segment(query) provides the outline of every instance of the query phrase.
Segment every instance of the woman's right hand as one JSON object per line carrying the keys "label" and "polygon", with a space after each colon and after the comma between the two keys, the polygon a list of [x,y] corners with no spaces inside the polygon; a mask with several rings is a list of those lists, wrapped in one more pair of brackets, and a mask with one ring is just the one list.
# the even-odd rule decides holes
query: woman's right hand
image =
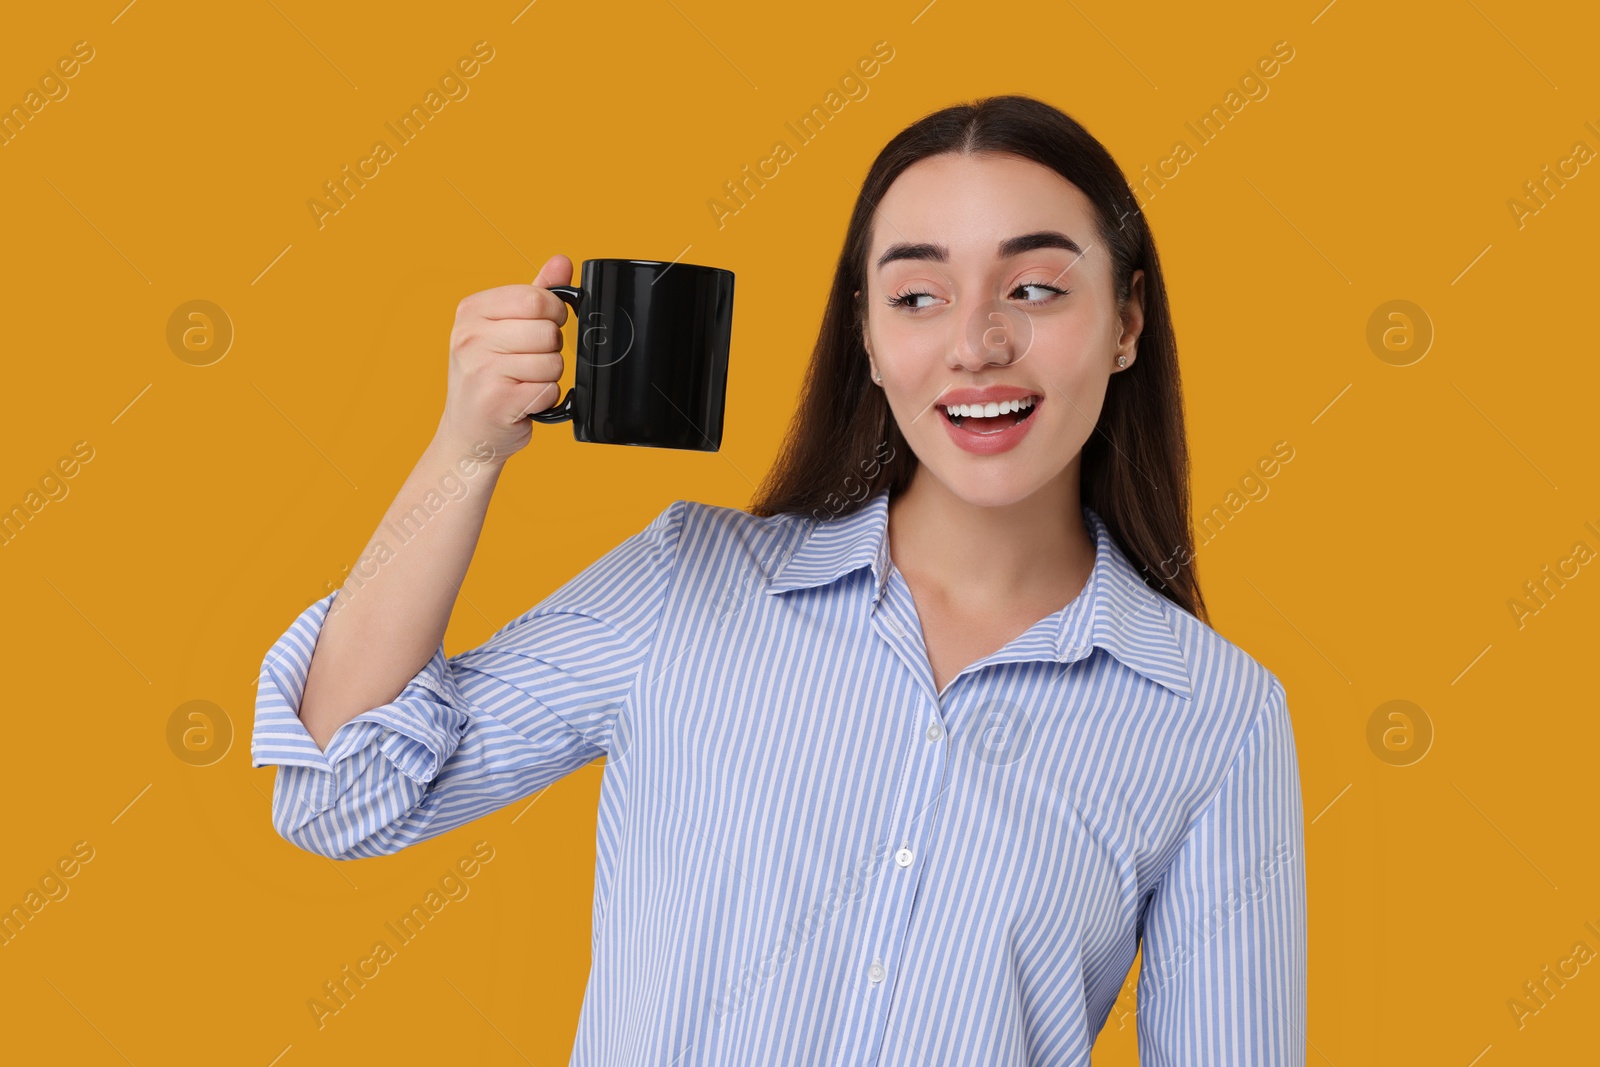
{"label": "woman's right hand", "polygon": [[561,326],[568,317],[568,305],[546,287],[571,284],[573,265],[567,256],[556,254],[546,262],[531,285],[505,285],[471,294],[459,303],[451,339],[446,402],[437,437],[464,454],[478,451],[480,441],[493,448],[493,462],[500,462],[529,444],[533,423],[526,415],[550,408],[558,399],[563,366]]}

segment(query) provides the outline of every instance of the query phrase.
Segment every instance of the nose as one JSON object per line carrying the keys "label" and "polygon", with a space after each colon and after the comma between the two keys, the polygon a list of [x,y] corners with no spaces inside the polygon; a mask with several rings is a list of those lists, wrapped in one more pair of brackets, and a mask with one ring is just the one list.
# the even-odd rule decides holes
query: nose
{"label": "nose", "polygon": [[1021,357],[1026,351],[1031,338],[1031,323],[1020,310],[999,300],[990,300],[973,307],[966,316],[954,316],[958,335],[950,339],[948,364],[953,369],[978,370],[987,365],[1008,365]]}

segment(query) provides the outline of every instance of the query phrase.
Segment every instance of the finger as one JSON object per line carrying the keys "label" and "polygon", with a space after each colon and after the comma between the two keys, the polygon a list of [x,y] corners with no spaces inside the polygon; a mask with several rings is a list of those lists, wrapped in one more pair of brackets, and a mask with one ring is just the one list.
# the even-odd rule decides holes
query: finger
{"label": "finger", "polygon": [[547,288],[553,285],[570,285],[572,280],[573,265],[570,259],[564,255],[558,253],[550,257],[541,268],[533,282],[534,286]]}
{"label": "finger", "polygon": [[519,418],[537,410],[545,410],[554,405],[561,395],[558,383],[550,382],[542,383],[525,383],[512,390],[511,410],[517,412]]}
{"label": "finger", "polygon": [[547,289],[538,286],[515,284],[493,288],[474,293],[463,299],[458,307],[458,317],[469,316],[487,319],[546,319],[562,324],[567,320],[568,304]]}
{"label": "finger", "polygon": [[492,357],[488,364],[496,374],[520,384],[533,384],[554,383],[559,380],[564,368],[564,360],[558,351],[553,353],[497,354]]}
{"label": "finger", "polygon": [[475,333],[476,337],[487,343],[487,350],[496,353],[537,353],[560,352],[563,344],[562,329],[549,319],[511,319],[489,320],[481,323]]}

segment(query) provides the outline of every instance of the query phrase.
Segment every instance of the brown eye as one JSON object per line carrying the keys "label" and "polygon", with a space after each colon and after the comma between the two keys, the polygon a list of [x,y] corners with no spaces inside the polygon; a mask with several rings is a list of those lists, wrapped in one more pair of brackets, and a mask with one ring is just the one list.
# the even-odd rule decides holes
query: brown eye
{"label": "brown eye", "polygon": [[926,296],[930,297],[934,294],[920,291],[910,291],[890,298],[887,302],[890,307],[905,307],[911,310],[919,310],[920,306],[913,303],[916,298]]}
{"label": "brown eye", "polygon": [[1042,283],[1026,283],[1013,290],[1013,294],[1027,290],[1043,290],[1053,295],[1031,300],[1024,300],[1028,303],[1038,305],[1053,299],[1057,295],[1065,295],[1069,290],[1061,289],[1054,286]]}

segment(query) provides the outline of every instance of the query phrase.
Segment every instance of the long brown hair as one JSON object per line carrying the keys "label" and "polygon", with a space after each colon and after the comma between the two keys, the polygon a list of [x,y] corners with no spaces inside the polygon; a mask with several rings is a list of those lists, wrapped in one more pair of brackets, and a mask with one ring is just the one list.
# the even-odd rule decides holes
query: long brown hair
{"label": "long brown hair", "polygon": [[923,117],[894,137],[875,158],[856,200],[796,412],[777,459],[747,510],[757,516],[795,513],[825,517],[849,514],[886,486],[894,496],[907,487],[918,463],[894,420],[882,391],[871,382],[863,335],[866,277],[874,210],[896,178],[914,162],[943,153],[1005,152],[1049,167],[1081,190],[1093,205],[1097,234],[1110,252],[1118,311],[1129,297],[1132,272],[1143,270],[1143,325],[1132,366],[1111,376],[1096,430],[1082,448],[1080,501],[1101,516],[1115,540],[1152,588],[1203,621],[1208,617],[1195,573],[1188,458],[1175,337],[1155,243],[1125,177],[1106,149],[1075,120],[1052,106],[1026,96],[1002,94],[946,108]]}

